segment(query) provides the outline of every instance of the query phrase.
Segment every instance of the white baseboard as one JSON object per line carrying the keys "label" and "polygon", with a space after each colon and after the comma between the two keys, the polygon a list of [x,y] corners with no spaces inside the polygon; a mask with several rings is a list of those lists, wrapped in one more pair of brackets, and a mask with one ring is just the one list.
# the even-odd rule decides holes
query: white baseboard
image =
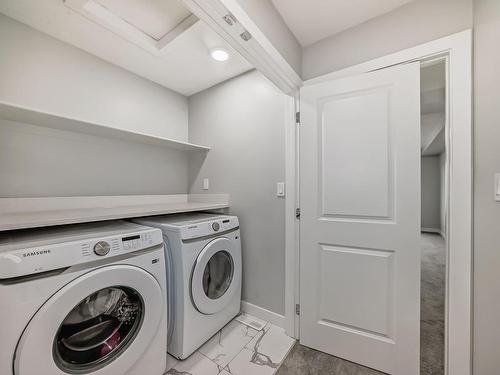
{"label": "white baseboard", "polygon": [[440,229],[436,228],[425,227],[421,227],[421,231],[423,232],[436,233],[440,233],[441,231]]}
{"label": "white baseboard", "polygon": [[241,311],[248,314],[260,319],[267,321],[284,329],[285,325],[285,318],[284,316],[268,310],[250,303],[245,301],[241,301]]}
{"label": "white baseboard", "polygon": [[443,231],[442,230],[437,228],[421,227],[421,232],[429,233],[433,233],[440,234],[445,240],[445,235]]}

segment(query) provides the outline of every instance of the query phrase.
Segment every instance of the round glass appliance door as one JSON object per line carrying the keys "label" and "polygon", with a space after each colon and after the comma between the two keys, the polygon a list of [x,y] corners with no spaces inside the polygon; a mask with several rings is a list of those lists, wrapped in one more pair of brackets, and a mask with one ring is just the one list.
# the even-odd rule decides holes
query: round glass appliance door
{"label": "round glass appliance door", "polygon": [[213,240],[206,245],[199,254],[197,258],[193,269],[191,281],[191,295],[194,307],[203,314],[214,314],[225,309],[236,297],[236,293],[241,293],[241,250],[237,243],[225,237],[221,237]]}
{"label": "round glass appliance door", "polygon": [[203,275],[203,289],[207,297],[213,300],[220,298],[228,289],[231,284],[234,272],[234,264],[231,255],[226,251],[219,251],[212,255],[205,268]]}
{"label": "round glass appliance door", "polygon": [[137,334],[143,320],[144,304],[137,291],[128,287],[114,286],[99,290],[85,298],[71,310],[61,324],[54,340],[53,349],[54,361],[61,370],[70,373],[84,373],[91,372],[105,365],[120,355]]}
{"label": "round glass appliance door", "polygon": [[[65,281],[65,284],[47,299],[36,312],[26,326],[18,342],[13,360],[13,373],[19,375],[46,375],[90,374],[109,375],[128,374],[133,367],[138,365],[153,342],[166,348],[166,326],[164,316],[166,305],[165,296],[159,280],[145,269],[132,265],[112,264],[76,274],[61,275],[62,281],[54,275],[54,283]],[[116,329],[116,318],[122,323],[118,330],[120,338],[110,328]],[[102,325],[90,329],[95,319],[100,317]],[[154,252],[155,256],[163,256],[163,248]],[[81,331],[90,328],[82,334],[71,337],[78,332],[78,327]],[[83,307],[88,301],[92,308]],[[82,356],[78,351],[86,353],[87,357]],[[104,346],[111,350],[107,354]],[[99,341],[101,350],[97,351]],[[112,324],[106,321],[112,319]]]}

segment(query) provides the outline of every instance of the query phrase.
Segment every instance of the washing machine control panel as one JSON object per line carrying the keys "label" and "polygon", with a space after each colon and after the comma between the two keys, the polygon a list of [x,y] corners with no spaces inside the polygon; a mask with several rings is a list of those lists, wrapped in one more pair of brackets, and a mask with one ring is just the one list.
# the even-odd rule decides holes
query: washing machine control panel
{"label": "washing machine control panel", "polygon": [[99,256],[104,256],[108,254],[110,250],[111,247],[109,243],[105,241],[100,241],[95,244],[93,249],[95,254]]}
{"label": "washing machine control panel", "polygon": [[40,273],[109,258],[157,246],[163,246],[163,239],[161,230],[153,228],[147,228],[143,230],[131,233],[110,235],[99,238],[71,241],[20,249],[14,249],[0,253],[0,279],[5,279]]}
{"label": "washing machine control panel", "polygon": [[213,235],[219,233],[223,233],[228,231],[233,230],[239,227],[239,222],[237,216],[221,216],[220,218],[212,219],[206,221],[202,221],[193,223],[180,227],[181,236],[183,240],[188,239],[193,239]]}
{"label": "washing machine control panel", "polygon": [[94,254],[100,257],[117,255],[136,251],[148,248],[160,243],[161,243],[161,234],[159,237],[155,231],[146,231],[146,232],[122,236],[115,236],[110,238],[82,244],[82,255],[86,257],[94,255],[88,251],[89,247],[93,249]]}

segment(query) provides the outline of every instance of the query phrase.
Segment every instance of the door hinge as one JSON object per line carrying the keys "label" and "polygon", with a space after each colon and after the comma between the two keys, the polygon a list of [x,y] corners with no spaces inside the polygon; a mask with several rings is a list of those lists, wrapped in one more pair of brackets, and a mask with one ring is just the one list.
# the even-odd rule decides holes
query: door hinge
{"label": "door hinge", "polygon": [[295,212],[295,216],[297,220],[300,220],[301,212],[300,208],[296,208]]}
{"label": "door hinge", "polygon": [[295,119],[296,123],[300,124],[300,112],[296,112],[295,117]]}
{"label": "door hinge", "polygon": [[300,304],[296,304],[295,307],[295,311],[296,315],[300,315]]}
{"label": "door hinge", "polygon": [[223,16],[223,19],[228,25],[233,26],[237,21],[235,17],[231,14],[225,14],[227,15]]}

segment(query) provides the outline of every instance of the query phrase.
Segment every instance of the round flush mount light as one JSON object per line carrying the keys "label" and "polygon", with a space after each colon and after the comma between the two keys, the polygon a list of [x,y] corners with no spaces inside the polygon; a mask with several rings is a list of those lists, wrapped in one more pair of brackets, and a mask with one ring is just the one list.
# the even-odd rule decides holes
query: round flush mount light
{"label": "round flush mount light", "polygon": [[219,61],[224,61],[228,60],[229,56],[229,54],[227,50],[223,48],[215,48],[210,50],[210,55],[214,60]]}

